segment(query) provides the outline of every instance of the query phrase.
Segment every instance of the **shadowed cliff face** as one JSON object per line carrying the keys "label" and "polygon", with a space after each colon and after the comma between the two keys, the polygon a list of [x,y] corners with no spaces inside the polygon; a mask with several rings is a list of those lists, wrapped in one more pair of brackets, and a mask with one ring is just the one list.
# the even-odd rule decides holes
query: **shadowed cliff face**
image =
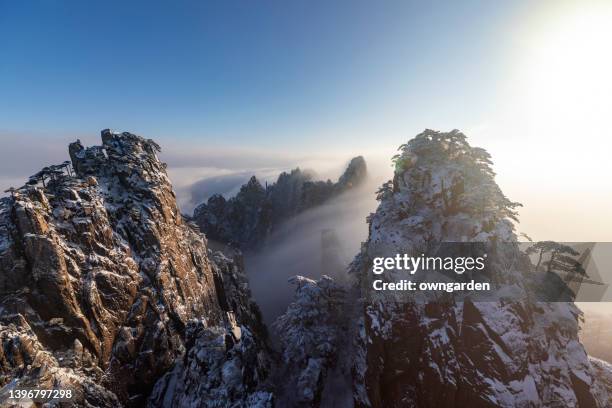
{"label": "shadowed cliff face", "polygon": [[[220,339],[231,355],[213,353],[208,358],[209,364],[221,366],[226,362],[250,362],[242,372],[200,388],[198,397],[224,393],[228,380],[233,387],[227,398],[238,401],[247,400],[266,376],[264,336],[257,309],[251,302],[239,255],[234,259],[212,254],[199,231],[182,220],[164,165],[156,158],[159,147],[152,141],[127,133],[120,134],[102,131],[102,145],[85,149],[78,140],[69,147],[73,170],[66,166],[45,169],[0,205],[0,343],[0,385],[50,387],[54,385],[75,389],[78,403],[97,406],[144,405],[159,378],[201,338]],[[151,406],[179,406],[183,399],[196,398],[186,390],[176,389],[168,376],[156,386]],[[257,399],[266,400],[270,395],[263,393]]]}
{"label": "shadowed cliff face", "polygon": [[299,169],[293,170],[289,173],[282,173],[274,184],[263,186],[254,175],[242,186],[236,196],[228,200],[218,193],[208,199],[207,203],[199,205],[194,211],[194,220],[209,239],[233,245],[242,249],[261,249],[269,238],[282,224],[301,213],[321,205],[333,198],[364,184],[367,173],[365,160],[360,156],[352,159],[344,173],[335,184],[330,181],[313,181],[310,174]]}

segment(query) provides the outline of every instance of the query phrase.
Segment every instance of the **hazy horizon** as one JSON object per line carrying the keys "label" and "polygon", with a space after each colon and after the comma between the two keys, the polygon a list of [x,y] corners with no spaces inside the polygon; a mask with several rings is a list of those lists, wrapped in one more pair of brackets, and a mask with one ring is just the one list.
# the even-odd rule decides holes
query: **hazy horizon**
{"label": "hazy horizon", "polygon": [[457,128],[466,134],[471,145],[485,148],[492,156],[499,186],[510,199],[521,202],[519,230],[534,238],[567,241],[612,241],[612,179],[612,162],[607,157],[612,147],[609,96],[612,92],[612,58],[606,49],[612,40],[612,2],[588,1],[449,2],[442,7],[416,2],[366,2],[302,3],[264,2],[260,6],[239,2],[210,3],[188,2],[173,8],[162,2],[89,4],[71,1],[3,4],[0,10],[0,42],[4,45],[0,79],[0,190],[19,185],[45,165],[67,160],[67,144],[79,138],[87,145],[100,144],[99,131],[104,128],[135,133],[158,141],[179,196],[202,178],[253,173],[272,180],[278,172],[299,166],[314,169],[326,178],[334,178],[351,157],[363,154],[377,171],[390,174],[390,159],[397,147],[427,128],[445,131]]}

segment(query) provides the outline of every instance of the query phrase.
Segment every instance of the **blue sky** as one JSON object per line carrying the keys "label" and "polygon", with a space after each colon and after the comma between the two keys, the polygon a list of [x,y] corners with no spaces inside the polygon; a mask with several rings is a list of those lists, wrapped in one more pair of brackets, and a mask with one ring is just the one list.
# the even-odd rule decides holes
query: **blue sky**
{"label": "blue sky", "polygon": [[299,1],[266,1],[99,2],[58,0],[33,2],[0,1],[0,127],[3,131],[53,134],[57,132],[96,133],[104,126],[164,139],[172,138],[263,147],[290,143],[305,148],[330,141],[331,132],[337,145],[353,139],[357,129],[377,129],[389,125],[419,129],[453,122],[457,128],[479,121],[497,90],[507,55],[503,52],[510,39],[508,28],[524,10],[517,2]]}
{"label": "blue sky", "polygon": [[[606,216],[612,203],[612,179],[592,176],[611,173],[612,126],[611,122],[612,66],[612,4],[609,0],[475,1],[171,1],[77,1],[65,0],[19,1],[0,0],[0,190],[18,184],[43,166],[66,159],[66,144],[80,137],[87,144],[99,143],[99,131],[104,128],[136,133],[159,141],[177,192],[202,178],[244,172],[269,175],[299,165],[337,173],[353,154],[364,154],[371,164],[377,153],[383,170],[390,172],[389,159],[397,147],[425,128],[465,131],[472,144],[486,148],[493,156],[498,183],[509,197],[526,205],[521,214],[523,230],[533,236],[562,241],[611,240],[612,217]],[[557,220],[582,220],[570,228]]]}

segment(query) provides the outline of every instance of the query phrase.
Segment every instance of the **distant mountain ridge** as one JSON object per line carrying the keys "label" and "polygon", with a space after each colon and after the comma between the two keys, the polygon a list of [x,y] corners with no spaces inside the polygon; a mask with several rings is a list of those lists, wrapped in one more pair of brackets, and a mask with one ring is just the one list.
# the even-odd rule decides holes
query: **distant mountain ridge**
{"label": "distant mountain ridge", "polygon": [[304,211],[322,204],[335,197],[362,184],[368,174],[365,160],[361,155],[352,159],[344,172],[335,184],[331,181],[313,181],[310,173],[297,168],[288,173],[282,172],[275,183],[263,186],[254,175],[240,189],[236,196],[228,199],[219,194],[213,195],[204,203],[195,208],[193,219],[209,239],[236,246],[242,249],[248,249],[261,246],[273,231],[282,223]]}

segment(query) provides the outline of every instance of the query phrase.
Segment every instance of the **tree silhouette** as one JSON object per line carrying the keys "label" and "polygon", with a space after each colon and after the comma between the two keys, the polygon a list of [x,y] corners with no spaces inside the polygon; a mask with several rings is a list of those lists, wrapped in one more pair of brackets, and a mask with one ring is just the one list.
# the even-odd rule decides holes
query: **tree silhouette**
{"label": "tree silhouette", "polygon": [[544,254],[550,253],[550,260],[543,262],[546,267],[546,272],[558,271],[568,273],[579,273],[584,275],[585,273],[584,269],[579,261],[575,257],[581,254],[570,246],[553,241],[540,241],[528,248],[526,252],[528,254],[533,254],[538,253],[538,260],[535,269],[537,272],[542,264]]}

